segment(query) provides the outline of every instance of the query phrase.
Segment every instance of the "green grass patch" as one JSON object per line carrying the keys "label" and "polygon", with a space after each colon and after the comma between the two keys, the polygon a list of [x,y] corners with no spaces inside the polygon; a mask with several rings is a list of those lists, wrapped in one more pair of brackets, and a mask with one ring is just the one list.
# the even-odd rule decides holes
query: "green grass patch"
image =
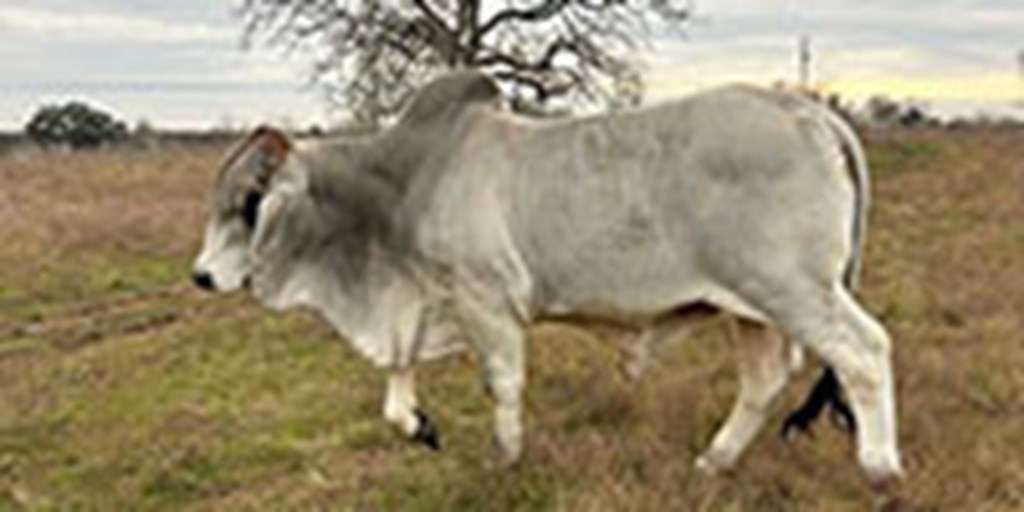
{"label": "green grass patch", "polygon": [[884,177],[893,176],[933,169],[947,156],[948,148],[942,141],[927,138],[904,136],[886,140],[882,143],[872,146],[868,154],[869,166],[874,177]]}

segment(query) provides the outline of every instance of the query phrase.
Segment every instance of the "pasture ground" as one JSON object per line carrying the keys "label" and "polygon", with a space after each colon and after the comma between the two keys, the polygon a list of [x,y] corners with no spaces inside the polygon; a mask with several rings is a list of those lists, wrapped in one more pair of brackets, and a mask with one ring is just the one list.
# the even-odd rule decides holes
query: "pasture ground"
{"label": "pasture ground", "polygon": [[[0,510],[484,510],[659,511],[866,510],[875,502],[856,465],[851,441],[823,422],[812,437],[783,443],[774,433],[784,412],[801,399],[818,371],[810,367],[794,382],[771,422],[732,476],[710,480],[692,469],[692,462],[729,409],[737,384],[725,329],[709,328],[667,353],[642,383],[633,386],[618,376],[614,346],[582,330],[556,325],[539,326],[531,335],[527,458],[521,468],[506,473],[490,469],[490,411],[471,360],[463,357],[428,365],[420,372],[421,398],[443,431],[445,450],[434,454],[402,440],[379,417],[384,380],[317,319],[307,314],[270,315],[243,297],[213,298],[191,290],[186,281],[205,213],[207,188],[224,147],[198,145],[74,154],[16,150],[0,157]],[[908,475],[899,492],[914,510],[1024,511],[1024,131],[919,131],[869,136],[875,195],[866,256],[864,298],[892,332],[895,342],[901,436]]]}

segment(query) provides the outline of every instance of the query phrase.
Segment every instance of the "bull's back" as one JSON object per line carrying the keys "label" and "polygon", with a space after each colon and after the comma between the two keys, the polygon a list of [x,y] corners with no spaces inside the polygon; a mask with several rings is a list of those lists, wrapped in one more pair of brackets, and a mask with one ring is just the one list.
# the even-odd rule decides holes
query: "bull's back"
{"label": "bull's back", "polygon": [[[851,205],[850,188],[840,173],[828,171],[831,156],[814,130],[813,107],[798,99],[756,89],[737,87],[708,92],[682,101],[616,115],[528,125],[507,150],[512,164],[508,210],[515,241],[532,273],[541,305],[560,310],[632,315],[657,313],[710,293],[726,268],[740,254],[775,251],[795,238],[816,238],[826,254],[843,241],[833,239],[843,228],[832,221]],[[810,219],[792,212],[802,208],[815,213]],[[823,254],[814,257],[827,260],[835,255]]]}

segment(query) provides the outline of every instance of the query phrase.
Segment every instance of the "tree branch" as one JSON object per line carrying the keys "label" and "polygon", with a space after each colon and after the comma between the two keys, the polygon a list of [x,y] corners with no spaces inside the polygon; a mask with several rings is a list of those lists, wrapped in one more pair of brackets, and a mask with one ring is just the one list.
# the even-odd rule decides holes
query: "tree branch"
{"label": "tree branch", "polygon": [[412,0],[413,5],[417,7],[429,22],[437,29],[450,35],[452,34],[452,30],[438,12],[433,8],[427,0]]}
{"label": "tree branch", "polygon": [[539,58],[532,62],[528,62],[504,52],[493,50],[475,59],[472,64],[478,67],[488,67],[496,65],[505,65],[514,69],[541,72],[553,69],[554,60],[560,53],[577,53],[577,48],[575,44],[565,38],[558,38],[546,47],[545,53]]}
{"label": "tree branch", "polygon": [[496,13],[487,21],[482,24],[476,34],[476,37],[479,41],[496,28],[504,24],[516,21],[527,22],[537,22],[546,20],[551,18],[570,5],[571,0],[543,0],[540,4],[531,8],[524,9],[510,8],[502,10]]}
{"label": "tree branch", "polygon": [[426,0],[412,0],[413,5],[422,13],[426,22],[427,26],[433,33],[433,40],[429,41],[436,51],[442,54],[445,61],[449,62],[454,59],[457,52],[457,36],[454,29],[450,26],[430,3]]}

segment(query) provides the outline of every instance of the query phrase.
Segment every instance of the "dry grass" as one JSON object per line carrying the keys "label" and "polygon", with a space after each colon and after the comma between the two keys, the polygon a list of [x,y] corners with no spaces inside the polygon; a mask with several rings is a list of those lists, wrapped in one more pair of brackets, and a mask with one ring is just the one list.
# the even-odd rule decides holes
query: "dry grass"
{"label": "dry grass", "polygon": [[[691,462],[726,413],[736,387],[724,333],[712,329],[670,352],[644,383],[632,387],[616,377],[614,350],[587,333],[562,326],[544,326],[533,332],[528,400],[529,452],[525,465],[511,473],[489,470],[489,411],[472,364],[462,358],[430,365],[422,373],[422,396],[442,428],[446,449],[436,455],[407,444],[385,426],[378,413],[383,380],[318,321],[305,314],[268,315],[243,298],[211,299],[191,291],[183,282],[200,233],[206,191],[221,148],[179,147],[162,150],[75,155],[16,152],[0,160],[0,510],[250,509],[475,510],[865,510],[874,500],[856,467],[850,441],[822,424],[816,437],[787,444],[766,432],[730,478],[708,479],[691,470]],[[1024,133],[960,133],[924,132],[871,137],[877,194],[866,262],[865,300],[890,328],[896,341],[901,433],[909,474],[900,491],[919,510],[1024,510],[1024,270]],[[778,414],[801,397],[813,375],[809,371],[792,388]]]}

